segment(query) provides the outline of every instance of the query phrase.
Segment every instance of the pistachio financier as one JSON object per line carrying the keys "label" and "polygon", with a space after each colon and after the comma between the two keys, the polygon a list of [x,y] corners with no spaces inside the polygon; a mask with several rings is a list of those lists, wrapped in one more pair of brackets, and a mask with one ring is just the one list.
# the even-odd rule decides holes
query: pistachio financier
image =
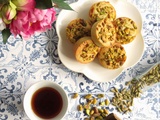
{"label": "pistachio financier", "polygon": [[137,34],[137,27],[135,22],[131,19],[127,17],[121,17],[117,18],[114,22],[114,23],[116,31],[116,42],[120,43],[121,44],[127,44],[133,41]]}
{"label": "pistachio financier", "polygon": [[109,47],[105,47],[101,48],[101,49],[98,55],[98,59],[101,65],[106,68],[111,69],[116,69],[120,67],[125,63],[127,56],[126,57],[126,52],[124,48],[121,44],[115,43],[114,45]]}
{"label": "pistachio financier", "polygon": [[92,5],[89,11],[89,17],[90,21],[92,24],[96,22],[96,21],[103,20],[101,19],[107,18],[107,19],[112,21],[116,19],[116,11],[115,9],[109,2],[105,1],[101,1],[99,2],[98,2]]}
{"label": "pistachio financier", "polygon": [[79,18],[72,20],[68,25],[66,29],[66,36],[69,41],[71,41],[71,43],[75,43],[76,41],[82,37],[86,36],[90,36],[91,26],[86,20]]}
{"label": "pistachio financier", "polygon": [[94,60],[100,49],[101,48],[94,44],[94,43],[91,38],[92,37],[83,37],[79,39],[74,45],[74,52],[76,60],[80,62],[86,64],[84,63],[88,63]]}
{"label": "pistachio financier", "polygon": [[102,47],[106,47],[110,46],[115,43],[116,35],[115,28],[112,21],[105,19],[98,21],[95,23],[93,25],[91,29],[91,35],[92,39],[97,46]]}

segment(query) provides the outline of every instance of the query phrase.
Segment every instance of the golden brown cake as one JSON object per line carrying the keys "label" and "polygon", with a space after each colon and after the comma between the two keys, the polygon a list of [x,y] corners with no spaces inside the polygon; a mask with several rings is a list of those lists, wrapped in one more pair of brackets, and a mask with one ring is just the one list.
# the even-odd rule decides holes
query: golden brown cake
{"label": "golden brown cake", "polygon": [[88,63],[94,60],[100,49],[99,47],[95,45],[91,39],[91,37],[82,37],[84,38],[80,38],[74,45],[74,51],[76,60],[82,63]]}
{"label": "golden brown cake", "polygon": [[107,22],[107,19],[103,19],[103,20],[98,21],[95,23],[93,25],[91,29],[91,35],[92,39],[97,46],[102,47],[106,47],[110,46],[115,43],[116,35],[115,28],[112,22],[108,20]]}
{"label": "golden brown cake", "polygon": [[74,43],[79,39],[82,37],[86,36],[90,36],[91,26],[89,23],[90,22],[88,22],[83,19],[78,18],[73,20],[68,24],[68,25],[66,29],[66,35],[67,39],[73,43]]}
{"label": "golden brown cake", "polygon": [[126,52],[122,45],[120,44],[114,44],[113,46],[109,47],[105,47],[101,48],[101,49],[98,55],[98,59],[101,65],[106,68],[111,69],[116,69],[122,66],[125,62],[127,57],[126,56]]}
{"label": "golden brown cake", "polygon": [[109,2],[105,1],[100,1],[102,2],[98,2],[92,5],[89,11],[89,17],[90,21],[92,24],[96,22],[97,21],[101,20],[105,18],[107,18],[107,19],[112,21],[116,19],[116,11],[115,9]]}
{"label": "golden brown cake", "polygon": [[121,44],[127,44],[133,41],[137,34],[137,28],[136,24],[132,19],[125,17],[119,17],[121,18],[117,18],[114,22],[115,27],[117,36],[116,37],[116,42],[120,43]]}

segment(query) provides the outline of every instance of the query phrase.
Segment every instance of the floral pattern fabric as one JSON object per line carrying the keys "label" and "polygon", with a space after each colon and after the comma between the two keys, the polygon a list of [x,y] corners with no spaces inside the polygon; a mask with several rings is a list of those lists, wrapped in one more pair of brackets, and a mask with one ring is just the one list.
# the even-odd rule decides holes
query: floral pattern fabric
{"label": "floral pattern fabric", "polygon": [[[43,80],[47,80],[55,82],[59,84],[64,88],[68,95],[69,99],[69,106],[68,111],[66,115],[63,120],[82,120],[85,116],[83,112],[77,111],[77,105],[84,102],[82,98],[84,94],[92,93],[93,95],[96,93],[102,93],[109,99],[113,97],[113,94],[109,91],[114,85],[118,88],[123,88],[126,81],[130,80],[134,77],[141,75],[157,62],[160,61],[160,0],[127,0],[132,3],[140,10],[143,20],[143,27],[142,32],[145,42],[145,50],[142,59],[134,66],[125,70],[119,77],[112,81],[108,82],[95,82],[89,79],[82,74],[74,72],[66,68],[61,62],[58,56],[57,48],[58,40],[55,27],[56,22],[53,23],[52,29],[47,31],[40,34],[36,34],[26,41],[23,40],[19,37],[14,38],[13,34],[10,38],[9,37],[7,44],[3,45],[2,35],[0,32],[0,120],[29,120],[24,111],[23,106],[23,98],[26,90],[33,84],[38,81]],[[160,83],[145,89],[141,97],[134,100],[133,111],[124,115],[119,113],[115,109],[111,104],[108,108],[110,112],[114,112],[124,120],[160,120]],[[72,99],[71,97],[74,92],[78,92],[80,96],[76,99]],[[78,0],[67,0],[68,3],[76,2]],[[57,14],[58,16],[58,9]]]}

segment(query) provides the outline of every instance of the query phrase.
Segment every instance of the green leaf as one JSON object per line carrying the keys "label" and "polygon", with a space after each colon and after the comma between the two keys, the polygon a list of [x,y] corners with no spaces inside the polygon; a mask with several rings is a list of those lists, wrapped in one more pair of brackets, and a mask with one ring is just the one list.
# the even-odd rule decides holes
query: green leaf
{"label": "green leaf", "polygon": [[4,4],[9,2],[6,0],[0,0],[0,4]]}
{"label": "green leaf", "polygon": [[68,4],[63,1],[65,0],[52,0],[53,3],[56,4],[57,7],[63,9],[69,10],[73,10]]}
{"label": "green leaf", "polygon": [[9,3],[7,0],[0,0],[0,13],[1,11],[1,10],[4,4]]}
{"label": "green leaf", "polygon": [[51,0],[35,0],[36,4],[36,8],[41,9],[46,9],[54,7],[52,5],[52,4]]}
{"label": "green leaf", "polygon": [[3,42],[5,45],[8,39],[11,34],[10,30],[8,29],[10,28],[7,28],[2,31]]}

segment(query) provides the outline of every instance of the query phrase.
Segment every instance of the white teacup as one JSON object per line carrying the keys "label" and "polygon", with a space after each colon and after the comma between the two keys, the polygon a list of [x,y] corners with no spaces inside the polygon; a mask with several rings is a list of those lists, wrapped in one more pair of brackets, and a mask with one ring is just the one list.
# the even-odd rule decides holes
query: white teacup
{"label": "white teacup", "polygon": [[[31,86],[27,91],[24,97],[24,99],[23,103],[24,109],[28,117],[32,120],[61,120],[63,118],[67,111],[68,105],[68,99],[67,95],[63,89],[62,88],[62,87],[55,83],[54,82],[42,80],[42,81],[36,83]],[[58,93],[61,97],[60,96],[62,103],[62,107],[59,113],[56,113],[58,114],[53,116],[55,117],[48,118],[44,118],[43,114],[41,117],[40,113],[41,113],[43,112],[39,112],[39,115],[37,113],[34,108],[36,108],[38,112],[38,108],[40,107],[35,107],[36,103],[34,106],[34,98],[39,99],[40,99],[42,98],[34,97],[39,94],[40,96],[40,93],[44,94],[44,93],[46,94],[47,92],[47,97],[44,97],[43,95],[44,100],[49,100],[45,98],[49,97],[48,96],[49,91],[43,93],[41,92],[37,92],[39,91],[43,91],[47,88],[54,90],[52,91],[57,91],[57,94],[54,95],[57,95]],[[41,105],[38,105],[42,108],[46,107],[45,106],[45,103],[43,106],[40,102]],[[59,102],[58,97],[54,97],[54,98],[58,100]],[[56,104],[50,104],[54,106],[55,108]],[[52,101],[47,102],[47,103],[51,102],[53,103]],[[51,100],[53,99],[54,100],[52,96],[52,99]],[[54,94],[54,92],[52,93]]]}

